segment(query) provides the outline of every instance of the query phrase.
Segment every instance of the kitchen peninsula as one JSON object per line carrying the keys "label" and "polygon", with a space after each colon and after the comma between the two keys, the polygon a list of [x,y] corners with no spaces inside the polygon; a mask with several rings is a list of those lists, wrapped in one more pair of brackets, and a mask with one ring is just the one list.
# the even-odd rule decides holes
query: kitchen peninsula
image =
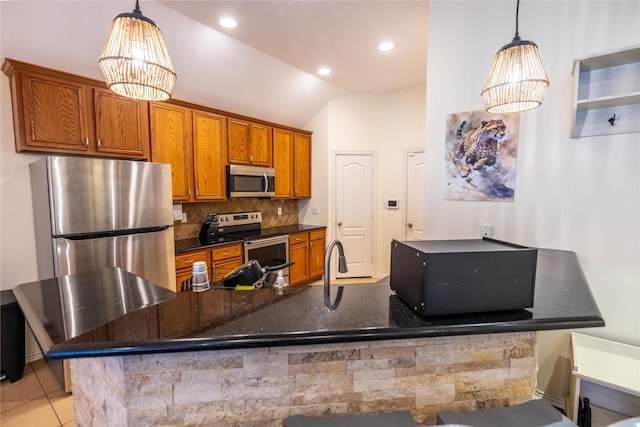
{"label": "kitchen peninsula", "polygon": [[[74,285],[74,278],[52,279],[20,285],[14,291],[46,358],[70,358],[78,425],[280,425],[292,414],[322,415],[410,410],[417,422],[433,426],[436,412],[444,410],[471,410],[517,404],[533,398],[536,380],[536,331],[604,326],[603,320],[574,253],[539,248],[534,308],[507,312],[434,317],[421,317],[396,297],[385,279],[374,285],[345,285],[333,311],[325,307],[322,287],[317,286],[241,291],[214,289],[199,293],[170,293],[118,269],[109,269],[82,280],[94,280],[93,287]],[[332,287],[332,298],[337,299],[338,286]]]}

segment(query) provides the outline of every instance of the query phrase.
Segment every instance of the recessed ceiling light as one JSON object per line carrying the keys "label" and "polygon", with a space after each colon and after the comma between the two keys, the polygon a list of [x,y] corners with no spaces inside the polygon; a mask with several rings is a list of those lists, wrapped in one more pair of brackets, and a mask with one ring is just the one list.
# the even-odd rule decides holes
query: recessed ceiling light
{"label": "recessed ceiling light", "polygon": [[233,28],[237,27],[238,24],[236,20],[230,17],[222,17],[219,21],[220,25],[221,25],[226,28]]}
{"label": "recessed ceiling light", "polygon": [[388,41],[387,42],[383,42],[378,45],[378,50],[384,52],[392,50],[394,48],[394,44],[392,42]]}
{"label": "recessed ceiling light", "polygon": [[320,67],[317,72],[321,75],[327,75],[331,73],[332,71],[330,68],[326,67]]}

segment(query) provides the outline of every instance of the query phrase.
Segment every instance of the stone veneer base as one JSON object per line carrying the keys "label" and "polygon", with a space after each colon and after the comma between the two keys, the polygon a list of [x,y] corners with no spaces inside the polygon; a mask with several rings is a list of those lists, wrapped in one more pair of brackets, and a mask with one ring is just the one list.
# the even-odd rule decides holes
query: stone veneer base
{"label": "stone veneer base", "polygon": [[537,366],[535,332],[508,333],[262,348],[70,359],[75,409],[75,421],[78,426],[198,425],[233,426],[282,426],[287,416],[297,414],[324,416],[336,414],[370,414],[409,409],[420,425],[434,425],[438,411],[468,411],[518,404],[534,398]]}

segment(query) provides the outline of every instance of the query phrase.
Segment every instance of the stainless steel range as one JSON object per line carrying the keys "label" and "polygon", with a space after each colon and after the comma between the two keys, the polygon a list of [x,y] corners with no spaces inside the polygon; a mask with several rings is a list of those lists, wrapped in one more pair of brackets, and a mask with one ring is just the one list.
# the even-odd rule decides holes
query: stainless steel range
{"label": "stainless steel range", "polygon": [[[218,214],[218,226],[217,233],[221,236],[242,240],[244,248],[244,261],[255,260],[263,267],[280,265],[289,262],[289,237],[283,229],[278,227],[262,228],[262,217],[261,212],[248,212],[244,213],[240,213]],[[283,274],[286,283],[289,283],[289,267],[283,269]]]}

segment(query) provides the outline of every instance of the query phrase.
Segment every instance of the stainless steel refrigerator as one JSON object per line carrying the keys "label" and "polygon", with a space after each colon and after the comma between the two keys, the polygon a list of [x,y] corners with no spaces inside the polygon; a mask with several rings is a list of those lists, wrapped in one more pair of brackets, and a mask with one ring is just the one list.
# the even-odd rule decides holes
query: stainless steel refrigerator
{"label": "stainless steel refrigerator", "polygon": [[44,279],[116,266],[133,273],[155,284],[175,291],[175,264],[171,177],[170,165],[157,163],[77,157],[46,156],[30,165],[39,279]]}

